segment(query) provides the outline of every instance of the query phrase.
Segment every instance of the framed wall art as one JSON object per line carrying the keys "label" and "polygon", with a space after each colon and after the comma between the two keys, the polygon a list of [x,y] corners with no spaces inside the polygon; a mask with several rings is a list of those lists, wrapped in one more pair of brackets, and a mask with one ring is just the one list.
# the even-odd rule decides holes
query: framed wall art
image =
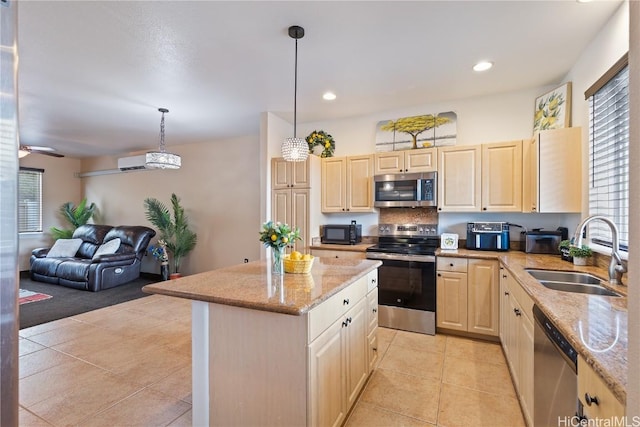
{"label": "framed wall art", "polygon": [[378,122],[376,129],[376,151],[379,152],[422,148],[456,144],[457,134],[457,114],[454,112],[443,112],[436,114],[428,114],[424,115],[399,118],[395,120],[386,120]]}
{"label": "framed wall art", "polygon": [[571,126],[571,81],[564,84],[535,99],[534,122],[533,129],[534,133],[541,130],[563,128]]}

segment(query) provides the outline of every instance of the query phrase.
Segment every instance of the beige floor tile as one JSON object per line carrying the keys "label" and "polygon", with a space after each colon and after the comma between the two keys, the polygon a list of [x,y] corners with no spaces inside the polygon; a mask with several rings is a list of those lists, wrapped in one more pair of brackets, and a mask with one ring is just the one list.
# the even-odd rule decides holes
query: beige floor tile
{"label": "beige floor tile", "polygon": [[484,362],[499,363],[505,364],[506,363],[500,344],[490,342],[451,336],[447,336],[446,347],[446,355],[451,356]]}
{"label": "beige floor tile", "polygon": [[126,310],[163,320],[180,320],[191,315],[191,302],[187,299],[166,297],[165,299],[158,299],[146,304],[141,304],[125,308]]}
{"label": "beige floor tile", "polygon": [[168,427],[191,427],[193,426],[192,421],[192,410],[189,410],[186,412],[178,418],[169,424]]}
{"label": "beige floor tile", "polygon": [[358,402],[349,418],[345,424],[345,427],[417,427],[434,426],[434,424],[430,424],[423,421],[401,415],[364,402]]}
{"label": "beige floor tile", "polygon": [[444,353],[439,353],[420,350],[414,348],[397,346],[395,339],[378,365],[381,369],[385,369],[410,375],[413,375],[425,378],[431,378],[437,381],[441,381],[444,357]]}
{"label": "beige floor tile", "polygon": [[164,347],[160,347],[139,355],[136,359],[117,368],[112,369],[112,372],[132,382],[145,386],[156,383],[183,368],[191,366],[191,359],[183,355]]}
{"label": "beige floor tile", "polygon": [[[139,391],[140,387],[115,376],[115,375],[102,371],[88,377],[84,380],[75,382],[74,386],[32,406],[28,408],[40,417],[56,425],[86,425],[83,420],[117,403]],[[127,420],[122,418],[121,422]]]}
{"label": "beige floor tile", "polygon": [[122,401],[85,421],[82,425],[90,425],[96,427],[104,426],[111,427],[119,425],[134,426],[163,426],[175,421],[184,414],[191,409],[191,405],[180,400],[172,398],[161,393],[148,389],[144,389],[129,398]]}
{"label": "beige floor tile", "polygon": [[61,343],[52,347],[53,348],[58,351],[81,358],[88,354],[92,354],[106,351],[119,342],[123,340],[122,336],[107,330],[99,328],[94,328],[94,331],[90,334],[81,336],[75,339]]}
{"label": "beige floor tile", "polygon": [[393,340],[397,332],[396,330],[386,328],[382,327],[378,327],[377,331],[378,347],[378,353],[381,360],[388,348],[390,344]]}
{"label": "beige floor tile", "polygon": [[59,327],[38,334],[32,335],[28,337],[30,340],[45,346],[50,347],[69,341],[71,341],[86,336],[96,332],[97,328],[92,325],[75,321],[72,321]]}
{"label": "beige floor tile", "polygon": [[140,363],[145,361],[149,356],[149,352],[162,349],[162,346],[158,346],[135,338],[123,338],[122,340],[111,345],[107,350],[84,354],[81,359],[102,368],[114,372],[120,372],[133,363]]}
{"label": "beige floor tile", "polygon": [[159,326],[170,320],[161,320],[156,318],[152,318],[144,315],[127,310],[119,310],[116,315],[104,317],[99,324],[100,327],[125,336],[133,337],[144,333],[149,330],[154,330]]}
{"label": "beige floor tile", "polygon": [[19,356],[22,356],[47,348],[26,338],[19,337]]}
{"label": "beige floor tile", "polygon": [[508,368],[506,364],[498,363],[486,363],[450,356],[446,356],[444,362],[444,368],[442,382],[474,389],[495,394],[503,394],[509,396],[515,397],[515,393]]}
{"label": "beige floor tile", "polygon": [[36,335],[66,326],[71,324],[75,324],[78,322],[70,318],[62,319],[34,326],[29,328],[22,329],[18,332],[20,337],[30,337]]}
{"label": "beige floor tile", "polygon": [[47,422],[33,413],[21,406],[19,409],[19,426],[24,427],[52,427],[53,425]]}
{"label": "beige floor tile", "polygon": [[410,348],[422,351],[437,352],[442,353],[444,352],[447,338],[445,335],[429,335],[404,331],[398,331],[393,341],[393,345]]}
{"label": "beige floor tile", "polygon": [[56,366],[61,365],[75,361],[76,360],[72,357],[48,348],[44,348],[38,351],[19,357],[19,378],[23,378],[46,370]]}
{"label": "beige floor tile", "polygon": [[106,319],[108,319],[113,316],[117,316],[117,313],[125,309],[121,307],[121,303],[116,305],[107,307],[91,311],[73,316],[72,319],[78,321],[91,324],[94,324],[98,326]]}
{"label": "beige floor tile", "polygon": [[367,385],[360,399],[362,402],[369,403],[390,411],[415,418],[435,425],[437,415],[440,390],[440,383],[433,380],[382,369],[377,369]]}
{"label": "beige floor tile", "polygon": [[501,395],[491,394],[448,384],[442,384],[442,392],[440,398],[440,405],[438,417],[438,426],[453,427],[457,426],[464,427],[472,426],[505,427],[514,427],[525,426],[517,398]]}
{"label": "beige floor tile", "polygon": [[149,388],[190,403],[192,402],[192,380],[191,363],[189,365],[179,369],[168,376],[149,386]]}

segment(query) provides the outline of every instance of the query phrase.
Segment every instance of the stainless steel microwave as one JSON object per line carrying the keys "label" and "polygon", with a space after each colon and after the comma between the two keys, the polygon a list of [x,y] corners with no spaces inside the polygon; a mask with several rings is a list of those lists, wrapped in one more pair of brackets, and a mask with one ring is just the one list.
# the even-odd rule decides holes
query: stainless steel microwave
{"label": "stainless steel microwave", "polygon": [[433,207],[437,206],[437,172],[425,172],[421,173],[391,174],[379,175],[374,176],[374,207]]}

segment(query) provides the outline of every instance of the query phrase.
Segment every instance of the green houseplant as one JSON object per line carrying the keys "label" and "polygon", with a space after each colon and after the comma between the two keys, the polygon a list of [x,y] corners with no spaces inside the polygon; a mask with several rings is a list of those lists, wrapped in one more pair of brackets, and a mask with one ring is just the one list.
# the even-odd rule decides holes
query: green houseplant
{"label": "green houseplant", "polygon": [[582,247],[570,246],[569,251],[570,256],[572,256],[574,265],[586,265],[586,261],[588,257],[592,256],[593,252],[588,246],[582,244]]}
{"label": "green houseplant", "polygon": [[197,241],[197,235],[189,227],[188,219],[185,214],[184,209],[180,204],[180,200],[175,194],[171,194],[171,204],[173,216],[165,204],[154,198],[148,198],[144,200],[144,204],[146,212],[146,218],[158,229],[159,235],[159,239],[165,243],[167,251],[171,254],[172,258],[173,273],[180,273],[180,269],[182,258],[195,248]]}
{"label": "green houseplant", "polygon": [[61,205],[59,209],[59,213],[71,226],[71,228],[65,229],[63,228],[51,227],[50,231],[54,240],[61,239],[68,239],[72,237],[73,233],[78,227],[87,223],[92,217],[97,207],[94,203],[87,205],[87,200],[85,197],[76,207],[73,202],[67,202]]}

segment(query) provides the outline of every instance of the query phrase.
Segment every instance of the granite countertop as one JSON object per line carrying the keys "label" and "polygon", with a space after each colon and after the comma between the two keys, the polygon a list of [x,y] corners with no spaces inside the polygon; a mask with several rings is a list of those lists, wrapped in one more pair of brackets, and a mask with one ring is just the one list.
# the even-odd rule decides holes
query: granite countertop
{"label": "granite countertop", "polygon": [[270,270],[270,261],[255,261],[183,277],[179,279],[150,284],[141,288],[145,292],[259,310],[295,315],[302,315],[325,300],[381,265],[381,261],[361,259],[341,259],[316,257],[311,272],[307,274],[295,274],[271,275]]}
{"label": "granite countertop", "polygon": [[[533,300],[558,328],[578,352],[602,379],[620,402],[625,405],[626,399],[627,373],[627,290],[626,286],[609,285],[607,270],[594,266],[577,266],[562,260],[559,255],[528,254],[518,251],[497,252],[460,249],[456,253],[439,251],[438,256],[451,257],[497,259],[511,273]],[[524,270],[526,268],[588,272],[604,280],[605,286],[623,295],[623,297],[614,297],[554,291],[545,287]]]}
{"label": "granite countertop", "polygon": [[374,243],[362,243],[353,245],[331,244],[325,244],[319,243],[321,244],[313,244],[308,248],[312,249],[325,250],[342,251],[361,252],[365,252],[367,248],[374,245]]}

